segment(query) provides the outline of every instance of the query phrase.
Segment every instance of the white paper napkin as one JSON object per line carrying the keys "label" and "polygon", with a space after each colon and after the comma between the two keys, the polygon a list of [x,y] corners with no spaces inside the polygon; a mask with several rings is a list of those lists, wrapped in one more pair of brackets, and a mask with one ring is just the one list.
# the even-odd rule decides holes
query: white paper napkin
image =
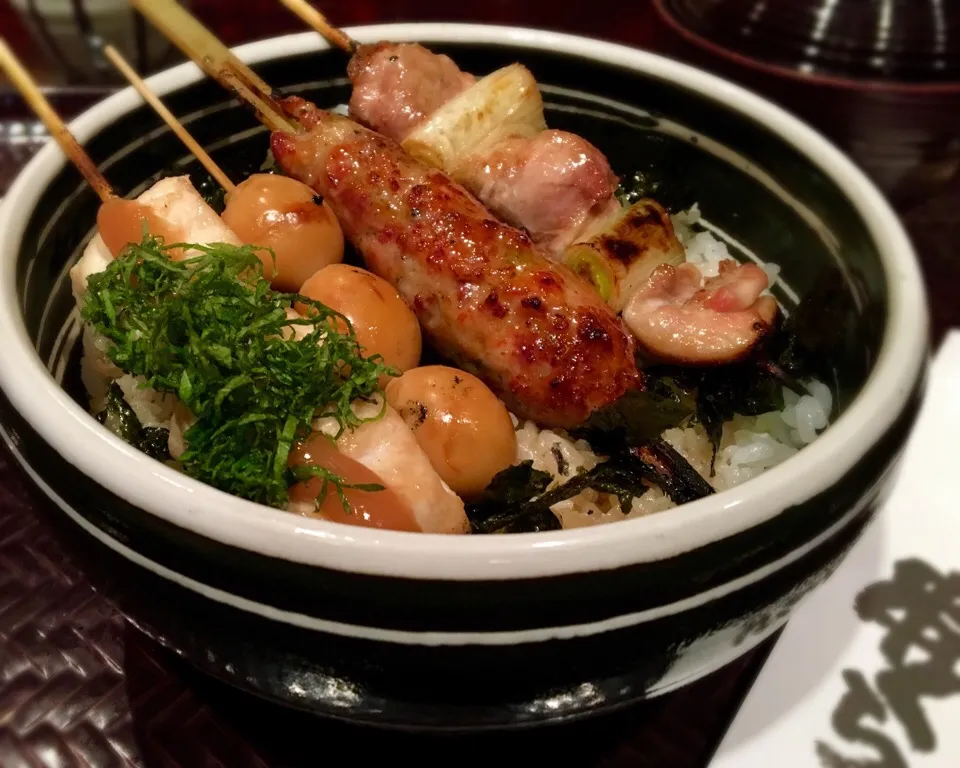
{"label": "white paper napkin", "polygon": [[929,391],[892,494],[867,531],[831,578],[803,602],[785,629],[711,762],[711,768],[960,768],[960,331],[952,332],[934,360]]}

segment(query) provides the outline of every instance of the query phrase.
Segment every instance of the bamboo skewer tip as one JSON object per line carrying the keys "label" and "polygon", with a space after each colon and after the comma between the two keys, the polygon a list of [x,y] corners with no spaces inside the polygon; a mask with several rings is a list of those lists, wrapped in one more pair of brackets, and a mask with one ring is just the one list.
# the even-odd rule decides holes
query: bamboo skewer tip
{"label": "bamboo skewer tip", "polygon": [[100,198],[105,201],[116,196],[111,186],[84,149],[72,134],[66,124],[43,94],[40,87],[16,56],[4,38],[0,36],[0,67],[7,75],[32,110],[43,123],[69,159]]}
{"label": "bamboo skewer tip", "polygon": [[236,188],[234,183],[192,136],[183,125],[171,112],[112,44],[104,48],[105,55],[148,104],[187,147],[204,167],[228,193]]}
{"label": "bamboo skewer tip", "polygon": [[341,29],[335,26],[315,7],[305,0],[280,0],[278,1],[308,25],[314,29],[332,45],[343,50],[348,53],[353,54],[359,46],[359,43],[348,35]]}

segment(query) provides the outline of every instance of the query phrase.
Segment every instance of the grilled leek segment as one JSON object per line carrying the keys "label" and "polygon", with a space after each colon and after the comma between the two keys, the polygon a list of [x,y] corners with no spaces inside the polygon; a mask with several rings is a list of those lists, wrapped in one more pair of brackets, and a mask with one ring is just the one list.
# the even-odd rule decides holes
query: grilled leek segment
{"label": "grilled leek segment", "polygon": [[563,255],[563,260],[573,271],[592,284],[614,311],[620,312],[632,294],[646,281],[657,266],[664,264],[678,266],[686,261],[684,249],[676,236],[668,213],[653,199],[641,199],[596,227],[591,237],[568,248]]}
{"label": "grilled leek segment", "polygon": [[403,149],[420,161],[438,168],[455,178],[457,169],[468,157],[483,153],[504,139],[515,137],[529,138],[546,129],[542,97],[535,79],[526,67],[515,63],[500,69],[481,79],[468,89],[440,107],[402,142]]}

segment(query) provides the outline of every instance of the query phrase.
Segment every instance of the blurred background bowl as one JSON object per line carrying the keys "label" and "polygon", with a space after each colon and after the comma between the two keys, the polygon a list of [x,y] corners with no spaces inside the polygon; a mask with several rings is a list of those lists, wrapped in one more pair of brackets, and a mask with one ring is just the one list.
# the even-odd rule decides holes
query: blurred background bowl
{"label": "blurred background bowl", "polygon": [[654,0],[655,7],[671,32],[677,36],[683,56],[766,95],[813,124],[850,154],[897,205],[908,206],[920,202],[960,175],[960,0],[689,0]]}
{"label": "blurred background bowl", "polygon": [[[150,72],[182,60],[179,52],[139,14],[127,0],[8,0],[15,13],[3,15],[2,32],[15,48],[28,51],[27,62],[35,75],[40,74],[44,82],[70,86],[123,86],[126,81],[102,54],[106,44],[112,44],[140,72]],[[191,7],[191,0],[180,0],[183,6]],[[42,60],[42,66],[36,67],[38,57]],[[19,39],[28,35],[29,41]]]}

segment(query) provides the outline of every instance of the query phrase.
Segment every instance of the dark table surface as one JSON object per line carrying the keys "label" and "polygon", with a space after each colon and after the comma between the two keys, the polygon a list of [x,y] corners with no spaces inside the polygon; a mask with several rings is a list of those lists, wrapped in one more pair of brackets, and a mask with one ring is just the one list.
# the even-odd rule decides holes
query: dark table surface
{"label": "dark table surface", "polygon": [[[334,758],[363,766],[410,755],[420,764],[514,764],[531,758],[519,753],[527,748],[541,761],[566,766],[662,766],[698,768],[706,765],[770,648],[769,642],[726,668],[682,690],[613,715],[538,731],[497,736],[432,738],[372,732],[345,725],[324,722],[265,703],[198,675],[191,667],[133,630],[93,589],[67,555],[62,527],[52,524],[57,511],[40,498],[3,448],[0,452],[0,767],[43,766],[315,766]],[[354,0],[321,5],[341,25],[394,21],[473,21],[547,27],[624,42],[682,58],[686,54],[645,1],[605,6],[603,14],[586,14],[576,4],[491,0],[480,6],[425,0]],[[960,322],[960,303],[952,298],[960,269],[957,216],[960,183],[953,183],[902,213],[922,259],[931,295],[935,338]],[[243,13],[227,12],[239,4],[222,0],[193,0],[194,11],[230,45],[303,28],[273,0],[243,2]],[[61,71],[36,45],[6,0],[0,0],[0,29],[45,85],[55,86],[56,106],[68,115],[86,107],[97,94],[79,92]],[[0,79],[0,193],[44,139],[10,130],[13,121],[30,117],[20,99],[6,92]]]}

